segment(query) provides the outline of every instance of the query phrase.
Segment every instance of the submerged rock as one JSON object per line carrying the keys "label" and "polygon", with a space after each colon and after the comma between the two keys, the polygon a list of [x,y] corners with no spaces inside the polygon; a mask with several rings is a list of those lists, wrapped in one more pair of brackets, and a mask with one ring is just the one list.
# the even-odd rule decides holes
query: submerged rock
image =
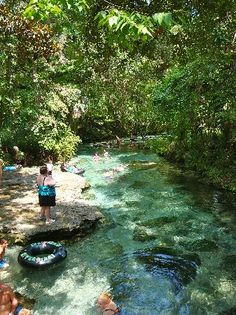
{"label": "submerged rock", "polygon": [[218,315],[236,315],[236,307],[232,308],[231,308],[227,310],[225,310],[219,313]]}
{"label": "submerged rock", "polygon": [[126,201],[125,202],[126,206],[131,208],[132,207],[137,207],[138,206],[140,202],[136,200],[128,200]]}
{"label": "submerged rock", "polygon": [[176,222],[179,219],[175,216],[162,216],[164,217],[154,218],[149,220],[142,223],[142,225],[150,227],[159,227],[164,225],[167,224]]}
{"label": "submerged rock", "polygon": [[145,264],[147,271],[151,272],[153,275],[160,276],[168,277],[178,292],[183,286],[187,284],[195,278],[197,272],[197,268],[200,264],[200,260],[199,256],[195,254],[189,255],[178,253],[170,248],[158,247],[154,248],[136,252],[135,254],[138,260]]}
{"label": "submerged rock", "polygon": [[183,245],[186,249],[191,251],[191,250],[195,251],[204,252],[210,252],[218,249],[218,245],[214,241],[206,239],[201,239],[199,240],[189,241],[185,243],[182,243],[182,247]]}
{"label": "submerged rock", "polygon": [[135,161],[131,163],[130,162],[129,167],[132,169],[147,170],[152,169],[157,167],[157,163],[156,162],[144,161]]}
{"label": "submerged rock", "polygon": [[151,231],[144,227],[135,227],[133,234],[133,238],[134,240],[143,242],[151,240],[156,238],[156,235]]}
{"label": "submerged rock", "polygon": [[236,267],[236,255],[227,255],[224,259],[222,263],[222,267],[227,271],[232,272],[234,269],[234,274],[236,274],[235,265]]}
{"label": "submerged rock", "polygon": [[147,184],[145,183],[147,182],[143,181],[139,180],[139,181],[137,180],[133,182],[129,187],[133,189],[141,189],[145,188]]}

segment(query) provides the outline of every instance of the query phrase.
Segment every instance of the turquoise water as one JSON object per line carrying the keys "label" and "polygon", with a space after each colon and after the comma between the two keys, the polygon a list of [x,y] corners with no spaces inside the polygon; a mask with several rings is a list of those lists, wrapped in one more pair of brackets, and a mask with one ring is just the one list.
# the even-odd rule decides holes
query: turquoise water
{"label": "turquoise water", "polygon": [[[236,230],[235,226],[236,216],[236,197],[232,194],[216,190],[200,183],[196,179],[184,176],[179,170],[156,155],[131,149],[110,151],[111,157],[94,162],[92,158],[95,149],[81,147],[79,156],[72,162],[78,162],[86,171],[84,175],[93,186],[83,195],[92,204],[100,207],[105,219],[93,234],[82,240],[65,241],[68,252],[68,259],[62,264],[53,269],[42,272],[29,271],[22,268],[16,263],[12,265],[10,274],[6,275],[4,281],[10,283],[20,292],[37,300],[33,312],[38,315],[63,314],[93,315],[98,314],[96,307],[96,299],[101,291],[110,290],[118,304],[123,304],[123,314],[132,315],[151,315],[155,314],[168,315],[229,314],[236,305]],[[9,249],[10,260],[15,257],[20,248]],[[118,171],[111,173],[111,170],[121,165]]]}

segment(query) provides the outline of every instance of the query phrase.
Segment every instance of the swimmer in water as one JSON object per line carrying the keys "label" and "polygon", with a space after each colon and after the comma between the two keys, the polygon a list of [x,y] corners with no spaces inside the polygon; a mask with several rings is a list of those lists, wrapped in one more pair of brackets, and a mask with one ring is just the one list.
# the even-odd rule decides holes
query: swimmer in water
{"label": "swimmer in water", "polygon": [[120,313],[120,309],[117,306],[112,300],[112,297],[110,293],[104,292],[100,294],[98,298],[98,307],[100,308],[101,312],[101,314],[106,315],[111,315],[118,314]]}
{"label": "swimmer in water", "polygon": [[116,172],[121,172],[125,170],[125,166],[122,164],[119,165],[113,169],[115,173]]}
{"label": "swimmer in water", "polygon": [[100,157],[96,152],[93,156],[93,160],[96,162],[98,162],[100,159]]}
{"label": "swimmer in water", "polygon": [[104,158],[108,159],[110,156],[108,151],[104,150],[103,153]]}

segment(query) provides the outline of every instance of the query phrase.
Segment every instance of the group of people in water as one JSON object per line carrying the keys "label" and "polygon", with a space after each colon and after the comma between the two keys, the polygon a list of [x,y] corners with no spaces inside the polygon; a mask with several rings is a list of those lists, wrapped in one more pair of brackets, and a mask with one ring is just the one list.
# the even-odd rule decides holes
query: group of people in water
{"label": "group of people in water", "polygon": [[101,154],[100,156],[96,151],[93,156],[93,161],[96,162],[100,161],[101,158],[104,157],[102,158],[108,159],[110,156],[109,152],[104,149],[103,152],[102,156]]}
{"label": "group of people in water", "polygon": [[[108,170],[103,174],[106,180],[112,180],[117,173],[122,172],[125,170],[125,165],[121,164],[113,168]],[[97,162],[101,160],[101,158],[103,158],[108,159],[110,156],[109,152],[104,149],[102,155],[100,155],[96,152],[95,154],[94,152],[93,158],[94,162]]]}

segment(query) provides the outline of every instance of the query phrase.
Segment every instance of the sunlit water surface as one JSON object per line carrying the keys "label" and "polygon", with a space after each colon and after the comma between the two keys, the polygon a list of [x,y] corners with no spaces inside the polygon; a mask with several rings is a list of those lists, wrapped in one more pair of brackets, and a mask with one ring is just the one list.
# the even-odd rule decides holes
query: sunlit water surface
{"label": "sunlit water surface", "polygon": [[[104,221],[93,234],[82,240],[65,241],[65,245],[68,251],[68,258],[64,263],[51,270],[43,271],[26,270],[17,264],[16,259],[20,247],[8,249],[8,254],[11,264],[9,274],[3,279],[23,294],[36,299],[34,314],[41,315],[61,314],[66,315],[97,315],[96,300],[101,291],[110,290],[118,304],[123,304],[123,314],[132,315],[151,315],[156,314],[165,315],[232,314],[236,305],[236,235],[235,220],[236,200],[234,195],[219,191],[199,183],[195,179],[184,176],[180,171],[156,155],[135,150],[110,150],[111,158],[93,162],[92,155],[95,149],[82,147],[79,156],[73,160],[86,170],[84,176],[93,186],[83,195],[92,204],[100,207],[105,217]],[[110,170],[122,164],[124,168],[111,175]]]}

